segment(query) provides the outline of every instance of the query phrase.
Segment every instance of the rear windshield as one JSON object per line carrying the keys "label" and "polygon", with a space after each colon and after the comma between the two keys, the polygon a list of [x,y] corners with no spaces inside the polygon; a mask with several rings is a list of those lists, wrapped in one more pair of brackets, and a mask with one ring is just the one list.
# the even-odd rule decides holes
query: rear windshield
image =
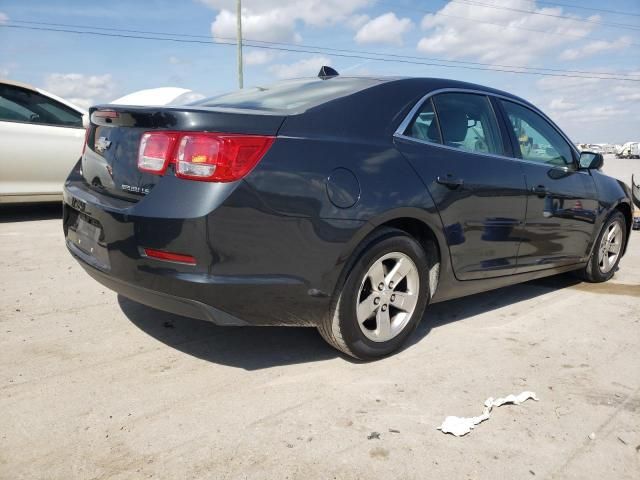
{"label": "rear windshield", "polygon": [[193,105],[209,107],[258,110],[290,112],[295,111],[302,111],[325,102],[354,93],[379,83],[380,80],[365,78],[343,78],[324,80],[306,78],[286,81],[264,87],[253,87],[194,102]]}

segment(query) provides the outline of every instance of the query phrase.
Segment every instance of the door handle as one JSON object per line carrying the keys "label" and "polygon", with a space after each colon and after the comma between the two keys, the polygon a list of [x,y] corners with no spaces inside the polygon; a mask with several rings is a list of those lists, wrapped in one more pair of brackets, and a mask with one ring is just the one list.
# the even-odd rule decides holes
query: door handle
{"label": "door handle", "polygon": [[454,178],[452,174],[449,174],[445,176],[438,176],[436,180],[439,184],[446,186],[453,189],[460,187],[464,184],[463,179],[458,178]]}
{"label": "door handle", "polygon": [[543,185],[537,185],[539,186],[532,187],[531,190],[533,193],[540,197],[543,197],[549,194],[549,190]]}

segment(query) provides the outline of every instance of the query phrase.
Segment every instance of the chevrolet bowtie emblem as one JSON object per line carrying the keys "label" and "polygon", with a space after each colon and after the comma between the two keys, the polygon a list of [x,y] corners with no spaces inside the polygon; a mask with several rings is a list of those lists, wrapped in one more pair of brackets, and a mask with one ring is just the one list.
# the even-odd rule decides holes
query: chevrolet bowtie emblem
{"label": "chevrolet bowtie emblem", "polygon": [[95,143],[95,148],[99,153],[103,152],[109,148],[111,144],[111,140],[110,142],[106,137],[100,137]]}

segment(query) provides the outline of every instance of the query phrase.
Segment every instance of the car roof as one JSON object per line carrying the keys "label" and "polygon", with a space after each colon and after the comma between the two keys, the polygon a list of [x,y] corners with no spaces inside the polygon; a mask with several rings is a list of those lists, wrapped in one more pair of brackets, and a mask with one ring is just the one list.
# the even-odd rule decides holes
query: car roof
{"label": "car roof", "polygon": [[[479,84],[457,80],[435,77],[409,77],[405,76],[397,77],[387,77],[374,76],[362,78],[370,78],[373,80],[377,80],[381,83],[395,83],[400,85],[405,84],[420,85],[424,91],[425,95],[436,90],[452,88],[457,89],[472,90],[513,99],[531,105],[531,103],[524,99],[508,92],[491,87]],[[335,76],[332,80],[340,78]]]}
{"label": "car roof", "polygon": [[427,78],[395,76],[391,77],[379,76],[347,76],[317,77],[304,77],[285,80],[268,85],[253,87],[203,99],[191,105],[219,110],[240,112],[248,110],[261,111],[266,113],[286,115],[299,114],[329,102],[345,100],[354,95],[374,95],[382,88],[389,94],[399,99],[411,92],[419,97],[439,89],[452,88],[472,90],[519,100],[527,104],[529,103],[507,92],[476,84],[454,80],[438,78]]}
{"label": "car roof", "polygon": [[37,91],[36,87],[26,83],[1,78],[0,81],[1,84],[7,84],[5,85],[15,86],[34,91]]}

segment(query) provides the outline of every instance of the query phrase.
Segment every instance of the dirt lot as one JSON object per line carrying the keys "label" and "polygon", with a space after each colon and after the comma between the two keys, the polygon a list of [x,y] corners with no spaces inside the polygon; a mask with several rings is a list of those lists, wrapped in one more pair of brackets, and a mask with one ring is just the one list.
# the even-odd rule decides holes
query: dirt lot
{"label": "dirt lot", "polygon": [[[276,479],[435,478],[538,478],[607,479],[640,478],[640,239],[636,231],[620,269],[610,283],[595,285],[578,283],[572,276],[555,277],[432,306],[408,349],[386,360],[367,364],[351,362],[326,346],[314,329],[219,328],[206,323],[165,314],[116,296],[90,279],[64,249],[58,206],[3,210],[0,217],[0,479],[133,478],[272,478]],[[435,429],[447,415],[478,416],[487,397],[535,390],[541,401],[497,408],[492,417],[463,439],[444,434]],[[627,181],[635,162],[608,160],[607,170]]]}

